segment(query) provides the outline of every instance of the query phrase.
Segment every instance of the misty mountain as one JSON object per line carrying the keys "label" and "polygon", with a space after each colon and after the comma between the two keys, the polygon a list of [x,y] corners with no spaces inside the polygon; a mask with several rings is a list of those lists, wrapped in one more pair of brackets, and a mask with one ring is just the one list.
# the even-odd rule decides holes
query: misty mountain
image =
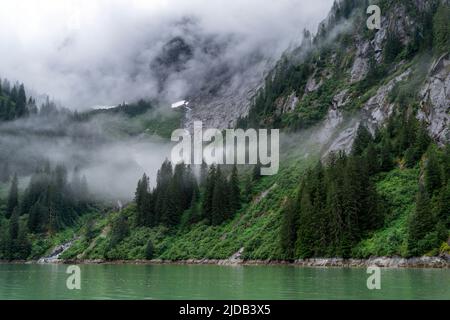
{"label": "misty mountain", "polygon": [[[90,63],[70,64],[62,58],[52,65],[59,78],[67,80],[59,71],[75,69],[74,93],[61,92],[65,99],[79,94],[80,102],[85,103],[95,97],[104,104],[118,107],[77,112],[60,109],[50,102],[33,112],[23,112],[24,95],[2,95],[4,116],[19,105],[20,112],[0,123],[0,161],[7,164],[9,179],[17,171],[24,188],[13,178],[7,197],[0,204],[9,213],[0,218],[2,233],[18,224],[18,214],[12,214],[20,202],[20,189],[27,193],[35,187],[36,163],[65,164],[69,171],[86,176],[89,187],[101,205],[119,199],[130,203],[101,211],[76,213],[63,225],[73,232],[74,245],[65,252],[64,259],[132,260],[157,258],[171,260],[203,259],[244,260],[292,260],[313,258],[441,255],[448,260],[450,173],[449,169],[450,73],[450,12],[448,0],[378,1],[382,13],[380,30],[369,30],[366,25],[368,0],[337,0],[317,30],[304,28],[302,36],[274,34],[270,25],[256,23],[268,35],[224,30],[197,17],[184,14],[164,21],[165,31],[143,34],[122,47],[115,37],[109,38],[119,55],[109,54],[99,62],[95,51],[93,61],[86,58],[81,34],[74,34],[58,51],[62,56],[75,49],[83,51],[81,60]],[[280,171],[276,176],[260,177],[260,165],[245,167],[175,165],[166,160],[172,146],[167,139],[172,131],[180,126],[190,129],[194,121],[203,121],[204,127],[227,128],[274,128],[282,130]],[[52,237],[52,231],[45,223],[54,211],[43,209],[44,220],[35,229]],[[189,100],[189,110],[170,110],[169,105],[176,100]],[[2,243],[27,242],[27,230],[23,227],[24,238],[1,239]],[[48,169],[44,180],[52,187],[55,174]],[[31,209],[20,213],[22,221],[30,221]],[[77,226],[77,218],[92,218],[90,223]],[[48,247],[34,250],[35,257],[49,251]],[[58,210],[64,210],[58,201],[49,201],[48,209],[58,203]],[[284,14],[289,21],[295,15]],[[30,257],[31,251],[20,256]]]}

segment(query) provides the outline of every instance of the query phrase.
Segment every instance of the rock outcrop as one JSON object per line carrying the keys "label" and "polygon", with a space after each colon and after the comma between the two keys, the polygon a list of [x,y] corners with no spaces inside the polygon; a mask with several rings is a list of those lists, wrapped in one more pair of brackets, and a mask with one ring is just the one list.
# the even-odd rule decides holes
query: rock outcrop
{"label": "rock outcrop", "polygon": [[418,113],[418,119],[425,121],[428,125],[428,130],[435,140],[442,144],[450,142],[450,134],[449,130],[450,122],[450,54],[446,53],[436,60],[430,69],[427,79],[423,88],[420,93],[421,101],[420,109]]}

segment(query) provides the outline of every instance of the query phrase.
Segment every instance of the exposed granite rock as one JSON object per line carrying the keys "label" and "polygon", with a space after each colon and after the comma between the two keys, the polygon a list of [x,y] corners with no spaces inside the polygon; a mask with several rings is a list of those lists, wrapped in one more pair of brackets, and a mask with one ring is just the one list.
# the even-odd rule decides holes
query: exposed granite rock
{"label": "exposed granite rock", "polygon": [[428,130],[435,140],[442,144],[450,142],[450,133],[449,129],[450,121],[450,56],[448,52],[439,58],[432,66],[424,86],[420,93],[421,102],[420,109],[418,113],[418,118],[425,121],[428,125]]}
{"label": "exposed granite rock", "polygon": [[411,72],[411,69],[409,69],[404,72],[390,81],[389,83],[379,88],[374,96],[369,99],[365,104],[363,108],[363,121],[373,133],[376,127],[383,123],[391,114],[393,110],[393,104],[389,103],[388,95],[392,90],[397,83],[407,79],[407,78]]}
{"label": "exposed granite rock", "polygon": [[319,129],[315,134],[315,142],[321,144],[326,144],[336,133],[339,129],[344,119],[342,112],[340,108],[344,106],[348,103],[347,98],[347,94],[348,90],[343,90],[333,97],[332,101],[332,105],[328,112],[326,117],[323,123]]}
{"label": "exposed granite rock", "polygon": [[211,128],[224,129],[234,127],[238,118],[243,117],[247,115],[253,98],[258,90],[262,85],[265,75],[272,66],[272,62],[262,61],[260,63],[249,68],[233,78],[227,83],[221,85],[219,91],[206,93],[195,97],[188,98],[190,110],[186,112],[184,119],[182,124],[184,128],[192,129],[194,121],[202,121],[205,128]]}
{"label": "exposed granite rock", "polygon": [[332,109],[334,109],[335,110],[344,106],[349,102],[348,92],[349,90],[348,89],[344,89],[336,94],[332,99]]}
{"label": "exposed granite rock", "polygon": [[354,61],[350,73],[350,83],[358,82],[364,79],[367,74],[369,70],[369,57],[371,44],[369,41],[361,39],[360,37],[357,37],[356,42],[356,52]]}
{"label": "exposed granite rock", "polygon": [[323,82],[322,78],[318,81],[316,80],[316,76],[314,72],[308,79],[305,88],[305,93],[309,93],[313,92],[317,90],[322,86]]}
{"label": "exposed granite rock", "polygon": [[430,257],[425,256],[421,257],[416,257],[407,259],[399,257],[375,257],[367,259],[353,259],[331,258],[317,258],[296,260],[295,264],[300,266],[321,267],[363,267],[374,266],[390,268],[418,268],[416,267],[425,268],[449,268],[450,264],[448,260],[442,257]]}
{"label": "exposed granite rock", "polygon": [[276,111],[277,115],[280,115],[284,113],[288,113],[294,111],[297,105],[299,100],[295,92],[293,92],[288,96],[279,98],[276,102]]}
{"label": "exposed granite rock", "polygon": [[348,153],[350,152],[356,135],[357,129],[359,125],[360,121],[351,121],[348,127],[340,131],[336,137],[332,141],[329,147],[325,153],[324,153],[323,157],[325,157],[332,152],[341,151]]}
{"label": "exposed granite rock", "polygon": [[226,260],[219,260],[218,263],[220,265],[234,265],[241,264],[243,261],[243,259],[241,258],[244,251],[244,247],[242,247],[234,254],[228,259]]}
{"label": "exposed granite rock", "polygon": [[[343,125],[344,121],[343,117],[339,109],[338,105],[344,105],[348,103],[347,92],[340,92],[334,97],[332,106],[323,124],[322,136],[318,140],[322,142],[326,142],[324,137],[328,136],[331,140],[323,153],[324,158],[331,152],[342,150],[348,153],[351,149],[358,127],[363,122],[373,134],[378,126],[382,125],[392,112],[394,105],[389,102],[388,95],[397,83],[406,79],[412,71],[409,69],[404,72],[390,81],[385,85],[380,87],[377,91],[375,95],[370,98],[365,104],[359,115],[351,119]],[[336,125],[341,125],[340,130],[336,130]],[[329,133],[337,131],[336,136]],[[325,131],[330,134],[324,136]]]}
{"label": "exposed granite rock", "polygon": [[387,18],[384,16],[382,16],[381,21],[381,29],[376,32],[374,38],[371,42],[372,47],[375,55],[374,58],[377,63],[381,63],[382,57],[383,48],[383,44],[386,38],[387,32],[386,23],[387,25]]}

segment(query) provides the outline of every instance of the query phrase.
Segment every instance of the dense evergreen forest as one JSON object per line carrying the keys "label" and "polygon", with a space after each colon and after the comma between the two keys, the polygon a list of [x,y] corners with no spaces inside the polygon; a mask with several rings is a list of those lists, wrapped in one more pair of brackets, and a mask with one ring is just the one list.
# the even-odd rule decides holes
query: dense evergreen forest
{"label": "dense evergreen forest", "polygon": [[86,177],[81,177],[76,169],[73,173],[70,180],[66,169],[63,165],[59,165],[52,169],[48,163],[46,166],[38,170],[33,174],[25,191],[19,197],[18,179],[16,174],[12,178],[4,212],[4,218],[8,219],[8,223],[2,223],[0,239],[0,255],[7,259],[26,259],[31,253],[30,236],[34,234],[51,235],[74,225],[78,217],[89,209],[92,203],[89,194]]}
{"label": "dense evergreen forest", "polygon": [[30,114],[36,114],[38,109],[37,109],[35,100],[31,97],[27,100],[25,89],[23,84],[16,83],[13,85],[6,79],[0,80],[0,121],[5,121],[12,120],[26,116]]}
{"label": "dense evergreen forest", "polygon": [[[306,30],[302,47],[285,55],[267,77],[264,85],[255,96],[247,116],[238,121],[238,128],[281,128],[295,136],[299,130],[318,124],[326,115],[337,93],[346,90],[348,103],[340,108],[350,118],[363,108],[365,102],[382,86],[411,66],[411,78],[397,82],[388,94],[386,103],[393,106],[389,119],[373,128],[360,124],[350,152],[336,151],[326,156],[312,148],[299,148],[300,138],[285,151],[279,174],[261,178],[258,167],[172,164],[166,159],[157,173],[154,186],[146,173],[137,183],[134,200],[122,206],[96,198],[89,190],[90,177],[80,176],[81,168],[31,159],[33,166],[13,161],[7,152],[0,153],[0,260],[36,259],[49,253],[57,245],[73,240],[73,245],[62,255],[62,259],[164,259],[171,260],[194,259],[226,259],[243,248],[243,259],[284,260],[317,257],[415,256],[449,254],[450,206],[450,146],[430,137],[429,123],[420,122],[418,92],[427,76],[430,64],[450,49],[450,8],[441,1],[429,1],[429,10],[420,11],[409,1],[379,1],[384,12],[401,2],[418,22],[412,33],[412,40],[404,46],[395,33],[389,34],[381,50],[381,62],[370,59],[367,74],[362,80],[349,83],[348,74],[355,54],[350,47],[358,30],[365,30],[361,37],[366,40],[374,38],[374,32],[364,28],[367,1],[345,0],[333,9],[334,14],[326,27],[322,25],[314,39]],[[106,110],[96,110],[78,113],[60,109],[48,100],[38,108],[33,98],[27,98],[24,86],[3,80],[0,84],[0,124],[10,124],[20,119],[41,117],[60,124],[56,130],[43,130],[40,134],[47,136],[68,136],[67,131],[87,128],[72,125],[86,124],[100,116],[125,116],[119,122],[107,123],[107,128],[125,126],[126,130],[115,131],[106,138],[113,140],[122,135],[140,137],[143,132],[157,133],[166,138],[179,125],[180,116],[167,121],[143,116],[155,109],[156,102],[144,100]],[[331,29],[350,19],[353,27],[329,40]],[[291,112],[280,111],[280,102],[292,95],[297,99]],[[75,139],[95,147],[94,138],[82,131]],[[306,90],[313,73],[322,84],[317,90]]]}
{"label": "dense evergreen forest", "polygon": [[156,189],[150,191],[148,180],[146,174],[138,183],[135,200],[137,208],[137,225],[153,227],[159,224],[169,227],[173,227],[182,223],[196,223],[203,220],[209,225],[219,225],[233,216],[241,207],[241,195],[237,167],[233,166],[231,172],[223,166],[217,166],[213,165],[208,168],[205,163],[200,167],[199,178],[195,177],[192,167],[182,164],[176,164],[172,173],[172,164],[166,160],[158,172]]}
{"label": "dense evergreen forest", "polygon": [[[2,138],[0,145],[0,259],[22,259],[39,257],[54,244],[47,240],[81,224],[85,215],[98,212],[101,206],[111,207],[110,203],[90,193],[86,176],[81,174],[82,170],[76,163],[83,164],[87,161],[81,158],[71,162],[69,170],[64,163],[51,163],[44,157],[30,153],[21,159],[16,151],[18,141],[14,140],[17,136],[21,136],[24,143],[40,143],[39,136],[58,145],[62,140],[76,142],[72,145],[101,146],[107,135],[97,128],[88,132],[83,132],[83,125],[102,117],[122,116],[106,124],[130,121],[151,111],[154,105],[150,102],[141,100],[134,103],[120,105],[116,108],[78,112],[59,107],[48,98],[38,108],[33,97],[27,97],[25,85],[17,83],[13,85],[5,78],[0,84],[0,120]],[[154,121],[150,118],[143,117],[142,122]],[[30,145],[31,149],[41,147]]]}
{"label": "dense evergreen forest", "polygon": [[359,127],[352,151],[348,156],[344,153],[331,154],[325,163],[320,162],[306,173],[300,184],[297,197],[289,200],[284,209],[282,235],[282,247],[288,258],[329,257],[353,257],[352,249],[356,244],[376,230],[385,226],[385,222],[391,215],[387,201],[377,194],[374,182],[380,173],[389,171],[398,166],[408,168],[416,167],[423,163],[423,169],[419,183],[419,191],[416,197],[416,207],[408,221],[408,253],[412,256],[424,254],[447,240],[450,221],[450,186],[449,182],[450,172],[450,147],[440,148],[432,143],[423,124],[419,123],[414,116],[405,113],[392,117],[386,127],[376,132],[374,136],[363,126]]}

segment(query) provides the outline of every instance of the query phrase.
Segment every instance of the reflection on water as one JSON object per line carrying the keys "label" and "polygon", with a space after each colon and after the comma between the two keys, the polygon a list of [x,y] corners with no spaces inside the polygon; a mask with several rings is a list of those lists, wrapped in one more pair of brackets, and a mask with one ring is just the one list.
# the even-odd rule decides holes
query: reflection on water
{"label": "reflection on water", "polygon": [[450,269],[381,269],[381,290],[368,290],[366,286],[367,274],[365,268],[307,268],[291,266],[222,266],[200,265],[81,265],[81,290],[70,290],[65,286],[68,276],[65,265],[16,265],[2,264],[0,268],[0,299],[450,299]]}

